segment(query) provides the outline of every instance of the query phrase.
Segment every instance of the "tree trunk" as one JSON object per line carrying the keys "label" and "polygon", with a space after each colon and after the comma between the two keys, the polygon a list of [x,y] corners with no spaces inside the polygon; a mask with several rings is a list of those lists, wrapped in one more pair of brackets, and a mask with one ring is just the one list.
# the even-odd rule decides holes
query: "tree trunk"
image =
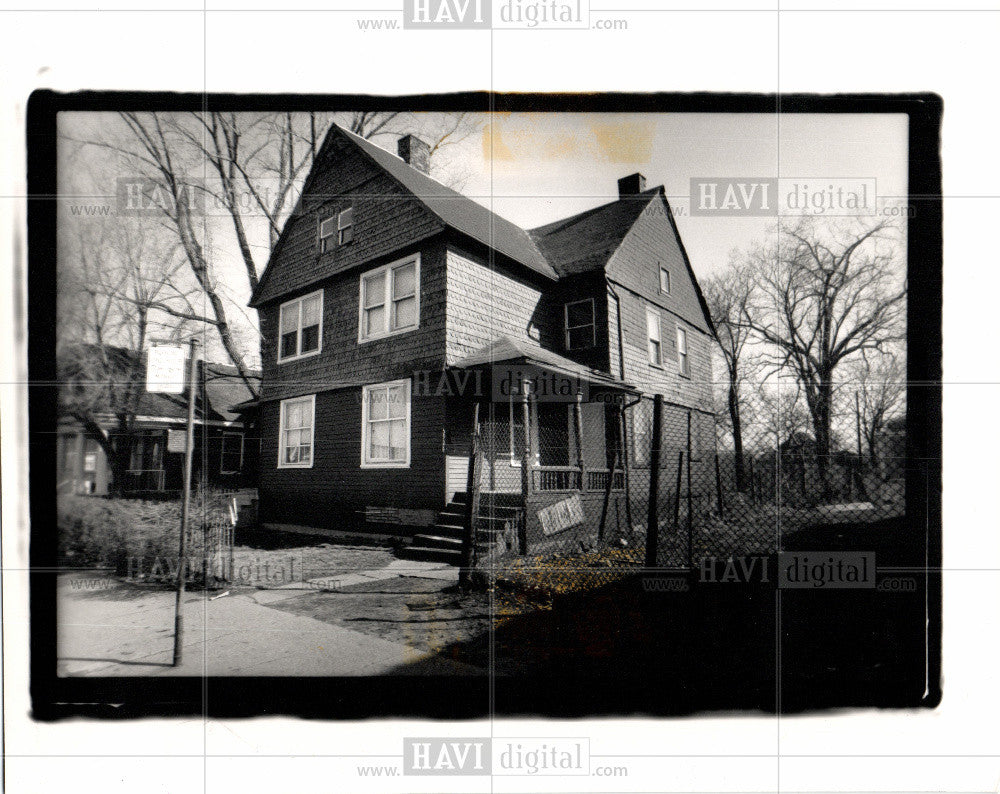
{"label": "tree trunk", "polygon": [[738,389],[735,379],[731,373],[728,394],[728,405],[732,426],[735,460],[734,465],[736,485],[736,490],[741,493],[746,490],[746,480],[744,466],[743,446],[741,420],[739,408]]}

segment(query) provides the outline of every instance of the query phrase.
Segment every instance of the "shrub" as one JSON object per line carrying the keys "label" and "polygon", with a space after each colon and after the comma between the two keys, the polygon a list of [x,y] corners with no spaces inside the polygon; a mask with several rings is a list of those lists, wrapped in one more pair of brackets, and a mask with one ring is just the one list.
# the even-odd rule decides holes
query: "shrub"
{"label": "shrub", "polygon": [[[181,506],[180,501],[150,501],[134,499],[110,499],[82,496],[65,496],[58,500],[58,548],[60,565],[75,567],[114,567],[119,576],[143,570],[154,560],[177,560]],[[203,556],[204,529],[229,523],[227,502],[221,494],[210,491],[199,491],[192,495],[189,516],[189,531],[187,541],[187,554],[192,561]]]}

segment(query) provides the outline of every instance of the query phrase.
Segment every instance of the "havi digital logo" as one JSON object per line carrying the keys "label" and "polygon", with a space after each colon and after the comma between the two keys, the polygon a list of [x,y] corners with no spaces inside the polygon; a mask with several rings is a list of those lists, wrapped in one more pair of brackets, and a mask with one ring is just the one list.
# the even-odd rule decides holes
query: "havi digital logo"
{"label": "havi digital logo", "polygon": [[404,28],[415,29],[490,29],[492,21],[492,13],[491,0],[404,0]]}

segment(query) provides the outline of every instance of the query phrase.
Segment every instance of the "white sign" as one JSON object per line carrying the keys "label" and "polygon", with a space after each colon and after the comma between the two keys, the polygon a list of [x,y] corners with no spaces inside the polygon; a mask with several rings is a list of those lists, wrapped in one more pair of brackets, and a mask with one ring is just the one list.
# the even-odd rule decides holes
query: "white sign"
{"label": "white sign", "polygon": [[584,522],[585,518],[582,502],[578,494],[551,505],[538,511],[537,515],[542,527],[542,531],[546,535],[554,534]]}
{"label": "white sign", "polygon": [[186,449],[186,431],[177,429],[168,429],[167,434],[167,453],[183,453]]}
{"label": "white sign", "polygon": [[183,394],[185,383],[185,349],[183,345],[154,344],[150,346],[147,357],[146,380],[146,391],[172,394]]}

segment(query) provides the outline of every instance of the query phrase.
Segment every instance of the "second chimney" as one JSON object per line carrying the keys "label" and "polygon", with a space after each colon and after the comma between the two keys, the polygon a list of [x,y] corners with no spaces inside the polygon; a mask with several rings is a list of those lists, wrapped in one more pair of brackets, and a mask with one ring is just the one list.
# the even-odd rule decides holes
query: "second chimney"
{"label": "second chimney", "polygon": [[637,195],[645,191],[646,187],[646,182],[645,178],[642,174],[637,172],[618,180],[618,186],[619,198],[623,199],[628,197]]}
{"label": "second chimney", "polygon": [[398,155],[401,159],[412,167],[426,174],[429,174],[430,146],[412,134],[407,134],[399,139],[397,146]]}

